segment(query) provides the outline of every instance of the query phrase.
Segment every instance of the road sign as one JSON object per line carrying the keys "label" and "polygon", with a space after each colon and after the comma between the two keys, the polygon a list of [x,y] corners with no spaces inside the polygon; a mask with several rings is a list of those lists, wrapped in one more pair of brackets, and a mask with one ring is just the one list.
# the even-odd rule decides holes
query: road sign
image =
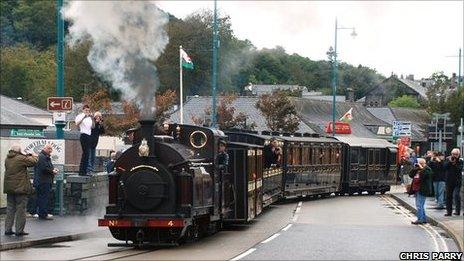
{"label": "road sign", "polygon": [[412,128],[411,127],[411,122],[399,121],[393,121],[393,131],[392,133],[393,137],[410,137]]}
{"label": "road sign", "polygon": [[47,100],[47,110],[52,111],[71,111],[73,107],[73,98],[71,97],[48,97]]}

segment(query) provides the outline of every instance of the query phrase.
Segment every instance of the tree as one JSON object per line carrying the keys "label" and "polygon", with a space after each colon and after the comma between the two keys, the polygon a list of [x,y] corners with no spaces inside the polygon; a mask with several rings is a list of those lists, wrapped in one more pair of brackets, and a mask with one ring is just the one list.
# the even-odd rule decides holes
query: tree
{"label": "tree", "polygon": [[391,107],[396,107],[415,108],[419,108],[421,107],[419,103],[416,98],[406,95],[405,95],[396,98],[387,104]]}
{"label": "tree", "polygon": [[[247,122],[248,116],[241,112],[236,114],[236,109],[231,104],[237,99],[237,95],[233,94],[229,94],[227,95],[222,95],[219,104],[217,108],[217,122],[219,129],[230,129],[235,128],[242,129],[246,129],[253,130],[257,125],[253,122],[251,123]],[[204,117],[198,117],[192,116],[192,121],[197,125],[209,125],[212,112],[211,107],[207,107],[204,112]]]}
{"label": "tree", "polygon": [[431,113],[441,113],[439,114],[450,112],[451,121],[456,125],[454,126],[459,126],[461,117],[464,117],[464,92],[462,87],[456,90],[449,89],[451,85],[451,81],[443,72],[439,72],[433,74],[431,78],[433,80],[434,84],[429,87],[426,94],[428,98],[427,105],[427,110]]}
{"label": "tree", "polygon": [[267,125],[272,131],[288,132],[292,133],[298,130],[299,123],[300,121],[297,115],[295,107],[288,96],[287,96],[282,92],[276,91],[271,94],[266,94],[261,96],[255,106],[259,109],[266,119]]}
{"label": "tree", "polygon": [[54,61],[55,55],[53,48],[40,52],[25,44],[20,44],[15,46],[2,48],[0,55],[0,59],[1,75],[0,79],[1,93],[7,96],[14,97],[21,97],[26,101],[34,105],[44,108],[46,104],[47,97],[55,95],[55,65]]}

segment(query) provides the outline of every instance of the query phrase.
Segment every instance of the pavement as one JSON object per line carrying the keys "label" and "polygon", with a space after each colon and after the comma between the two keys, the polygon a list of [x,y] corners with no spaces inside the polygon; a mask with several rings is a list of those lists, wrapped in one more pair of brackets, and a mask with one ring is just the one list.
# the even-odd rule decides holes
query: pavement
{"label": "pavement", "polygon": [[36,218],[28,217],[24,231],[30,234],[29,235],[20,237],[13,236],[5,236],[4,220],[5,216],[3,214],[0,221],[0,251],[33,246],[43,244],[48,244],[79,239],[90,236],[95,233],[105,229],[97,226],[97,217],[91,216],[55,216],[53,220],[40,220]]}
{"label": "pavement", "polygon": [[[427,217],[427,221],[433,225],[439,226],[446,231],[452,236],[456,243],[460,248],[461,251],[464,251],[464,217],[462,211],[460,216],[453,215],[445,218],[446,209],[435,209],[436,205],[434,198],[429,197],[426,201],[425,208],[425,212]],[[409,196],[405,193],[404,187],[400,186],[393,186],[389,194],[398,201],[405,207],[416,214],[415,200],[415,196]]]}

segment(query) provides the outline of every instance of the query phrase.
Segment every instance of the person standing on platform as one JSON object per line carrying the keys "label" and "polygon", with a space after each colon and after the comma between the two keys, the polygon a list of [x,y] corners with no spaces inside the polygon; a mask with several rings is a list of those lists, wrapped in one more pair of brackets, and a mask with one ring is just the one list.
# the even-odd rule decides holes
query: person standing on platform
{"label": "person standing on platform", "polygon": [[229,164],[229,155],[227,154],[226,147],[226,141],[222,140],[220,140],[218,146],[218,153],[216,163],[219,170],[226,171]]}
{"label": "person standing on platform", "polygon": [[37,194],[37,200],[38,218],[45,220],[52,220],[54,215],[48,214],[48,209],[49,195],[52,187],[54,176],[58,173],[58,169],[54,168],[50,157],[53,150],[52,146],[50,144],[46,144],[41,152],[40,151],[38,162],[34,169],[34,175],[37,176],[38,185],[36,186]]}
{"label": "person standing on platform", "polygon": [[[25,155],[21,153],[21,147],[18,145],[13,145],[10,149],[5,160],[4,187],[4,191],[7,195],[7,206],[5,222],[5,235],[9,235],[24,236],[29,234],[24,231],[26,220],[26,207],[28,195],[32,193],[33,189],[28,176],[27,168],[33,166],[37,163],[38,159],[36,154]],[[15,232],[12,231],[12,227],[15,222]]]}
{"label": "person standing on platform", "polygon": [[90,112],[90,108],[88,105],[84,105],[80,114],[76,116],[75,121],[76,126],[80,129],[80,140],[82,151],[81,162],[80,160],[79,175],[82,176],[87,176],[88,172],[88,166],[91,146],[92,144],[91,136],[91,132],[93,124],[92,116]]}
{"label": "person standing on platform", "polygon": [[454,215],[460,215],[461,208],[460,187],[461,189],[462,179],[463,161],[460,157],[460,151],[458,148],[454,148],[451,152],[451,156],[448,157],[444,164],[446,175],[446,206],[447,212],[444,216],[451,216],[453,204],[453,199],[455,202],[455,210]]}
{"label": "person standing on platform", "polygon": [[427,223],[426,219],[425,208],[425,204],[426,198],[432,194],[432,170],[426,164],[426,160],[422,158],[418,158],[414,169],[410,172],[410,176],[413,180],[411,186],[412,186],[412,190],[415,194],[415,201],[417,212],[417,220],[411,223],[415,225],[423,224]]}
{"label": "person standing on platform", "polygon": [[441,152],[434,152],[430,158],[428,164],[431,169],[433,173],[432,177],[434,189],[435,197],[437,204],[436,209],[445,209],[445,171],[443,162],[445,158]]}
{"label": "person standing on platform", "polygon": [[102,114],[98,111],[94,113],[93,122],[93,126],[91,130],[91,139],[88,168],[87,169],[87,173],[91,173],[95,171],[94,165],[95,165],[96,152],[96,148],[98,144],[100,134],[104,134],[105,130],[103,124]]}

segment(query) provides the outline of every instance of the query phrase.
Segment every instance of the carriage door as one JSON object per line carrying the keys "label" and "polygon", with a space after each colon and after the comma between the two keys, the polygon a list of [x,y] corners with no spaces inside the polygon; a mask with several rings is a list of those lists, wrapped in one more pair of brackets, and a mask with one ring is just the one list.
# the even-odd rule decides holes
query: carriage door
{"label": "carriage door", "polygon": [[350,165],[349,163],[350,168],[348,169],[349,173],[349,179],[348,181],[350,185],[352,185],[357,184],[358,180],[359,164],[359,154],[360,150],[357,148],[352,147],[350,150],[350,155],[349,159],[350,161]]}
{"label": "carriage door", "polygon": [[358,157],[359,155],[359,161],[358,180],[357,178],[358,184],[365,184],[367,180],[368,172],[367,165],[367,158],[368,150],[364,148],[360,147]]}
{"label": "carriage door", "polygon": [[374,152],[374,175],[373,179],[374,183],[379,184],[379,182],[381,174],[380,157],[380,149],[375,149]]}
{"label": "carriage door", "polygon": [[256,203],[255,207],[256,211],[256,215],[258,215],[261,213],[263,204],[263,160],[263,156],[262,149],[258,148],[254,151],[256,151],[255,158],[256,166],[255,170],[256,176],[256,182],[255,199],[255,203]]}
{"label": "carriage door", "polygon": [[374,149],[367,149],[368,153],[367,170],[367,180],[366,180],[368,184],[372,184],[373,180],[374,182],[375,174],[375,161],[374,157],[375,153],[374,154]]}
{"label": "carriage door", "polygon": [[248,221],[253,219],[256,215],[255,201],[256,201],[255,197],[256,181],[256,164],[255,153],[254,149],[250,148],[248,148],[247,153],[247,161],[248,169],[247,167],[248,186],[247,184],[248,190]]}

